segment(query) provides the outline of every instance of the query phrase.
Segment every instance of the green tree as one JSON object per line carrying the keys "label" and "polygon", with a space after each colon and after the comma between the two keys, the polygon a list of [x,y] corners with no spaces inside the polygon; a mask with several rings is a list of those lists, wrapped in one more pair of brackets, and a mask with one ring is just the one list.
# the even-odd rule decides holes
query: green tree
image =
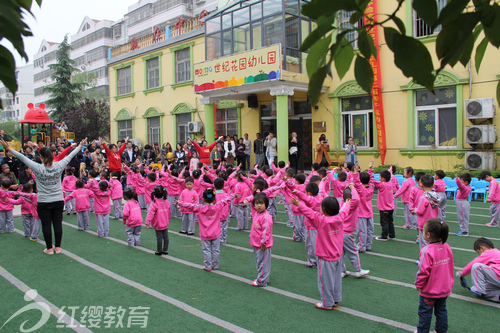
{"label": "green tree", "polygon": [[82,92],[84,88],[84,84],[81,82],[73,82],[72,77],[73,73],[80,71],[77,68],[73,67],[74,61],[69,56],[69,52],[71,48],[67,40],[67,36],[65,36],[56,53],[57,58],[57,62],[48,66],[55,72],[51,75],[51,78],[55,83],[44,88],[44,91],[50,93],[50,97],[47,103],[50,108],[54,109],[50,115],[53,120],[58,121],[64,120],[64,110],[71,107],[75,107],[82,97]]}
{"label": "green tree", "polygon": [[[411,2],[413,8],[430,28],[442,27],[436,38],[436,54],[440,62],[439,68],[434,68],[429,50],[421,41],[406,34],[406,26],[397,15],[404,3],[411,0],[394,0],[394,11],[386,15],[384,21],[372,21],[363,27],[342,30],[337,24],[337,17],[342,10],[351,12],[350,23],[353,24],[364,17],[366,8],[371,0],[312,0],[309,4],[303,5],[302,14],[316,21],[317,27],[306,39],[301,46],[301,51],[308,51],[306,65],[309,78],[308,92],[310,100],[314,105],[318,102],[324,80],[327,75],[332,76],[332,62],[341,80],[346,74],[354,60],[354,72],[356,81],[366,92],[371,92],[374,74],[368,61],[372,55],[376,57],[376,47],[372,38],[366,30],[376,25],[382,27],[387,45],[394,55],[394,62],[404,75],[430,90],[434,91],[434,81],[439,72],[447,66],[453,67],[459,62],[466,67],[471,58],[477,38],[481,35],[482,40],[475,49],[474,57],[476,70],[478,72],[488,43],[498,49],[500,45],[500,6],[497,1],[483,0],[449,0],[444,8],[438,13],[437,0],[415,0]],[[355,54],[353,47],[347,39],[346,34],[355,30],[358,32],[358,43],[359,53]],[[500,101],[500,82],[497,88],[497,97]]]}
{"label": "green tree", "polygon": [[86,137],[93,138],[103,137],[105,138],[109,136],[110,126],[110,119],[109,106],[106,102],[84,99],[83,101],[72,107],[65,109],[64,113],[69,132],[74,132],[77,141]]}
{"label": "green tree", "polygon": [[[23,37],[28,37],[33,35],[26,23],[23,21],[26,14],[31,15],[32,0],[9,0],[7,1],[0,1],[0,42],[4,39],[8,40],[13,46],[22,58],[28,61],[28,57],[24,49]],[[16,67],[14,58],[11,52],[0,44],[0,81],[14,94],[18,88],[15,72]],[[41,7],[42,0],[35,0]],[[0,107],[1,109],[1,100]]]}
{"label": "green tree", "polygon": [[84,71],[73,75],[72,80],[73,83],[83,83],[84,89],[85,89],[82,93],[82,99],[86,98],[90,100],[96,100],[94,101],[109,103],[109,92],[104,90],[100,90],[97,85],[98,83],[98,79],[95,73],[91,72]]}

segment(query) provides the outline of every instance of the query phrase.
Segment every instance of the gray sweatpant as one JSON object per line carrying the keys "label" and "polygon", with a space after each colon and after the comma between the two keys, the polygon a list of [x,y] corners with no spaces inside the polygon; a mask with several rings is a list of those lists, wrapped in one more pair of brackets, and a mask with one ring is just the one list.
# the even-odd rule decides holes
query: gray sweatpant
{"label": "gray sweatpant", "polygon": [[147,207],[147,205],[145,199],[145,195],[143,194],[141,194],[137,196],[138,198],[138,202],[141,209],[146,209]]}
{"label": "gray sweatpant", "polygon": [[396,216],[397,204],[397,198],[394,198],[394,204],[393,217]]}
{"label": "gray sweatpant", "polygon": [[[69,213],[73,211],[76,211],[75,205],[76,201],[76,199],[74,198],[70,200],[65,204],[65,210],[68,214]],[[70,195],[73,192],[69,191],[65,191],[65,195],[66,197]]]}
{"label": "gray sweatpant", "polygon": [[123,217],[122,198],[118,198],[113,200],[114,214],[114,218],[117,219],[122,219]]}
{"label": "gray sweatpant", "polygon": [[341,257],[342,272],[346,272],[345,259],[345,255],[347,255],[352,265],[354,271],[357,272],[361,270],[357,244],[356,244],[354,234],[343,234],[343,253]]}
{"label": "gray sweatpant", "polygon": [[89,211],[84,211],[80,212],[77,212],[77,220],[78,230],[88,230],[90,229],[89,224]]}
{"label": "gray sweatpant", "polygon": [[254,249],[254,257],[256,265],[257,271],[258,272],[256,281],[260,287],[266,287],[269,282],[270,273],[271,269],[271,248],[267,248],[264,252],[259,249]]}
{"label": "gray sweatpant", "polygon": [[323,306],[327,307],[331,307],[342,300],[342,287],[341,268],[341,264],[340,260],[334,261],[327,261],[321,258],[317,258],[319,259],[318,280],[318,288],[320,293]]}
{"label": "gray sweatpant", "polygon": [[126,227],[126,233],[128,237],[127,242],[129,246],[139,246],[140,244],[141,226],[136,226],[134,227]]}
{"label": "gray sweatpant", "polygon": [[210,240],[201,240],[201,244],[204,257],[204,267],[209,270],[214,269],[218,269],[219,264],[220,248],[220,238]]}
{"label": "gray sweatpant", "polygon": [[489,266],[482,263],[475,263],[472,267],[471,272],[472,282],[477,292],[484,294],[486,299],[496,302],[500,302],[500,281],[492,267]]}
{"label": "gray sweatpant", "polygon": [[500,209],[500,203],[491,203],[489,211],[490,211],[491,220],[490,222],[492,226],[497,226],[499,225]]}
{"label": "gray sweatpant", "polygon": [[428,246],[428,242],[425,241],[423,235],[423,230],[419,228],[418,231],[419,238],[419,242],[420,250],[426,246],[427,244]]}
{"label": "gray sweatpant", "polygon": [[242,204],[240,202],[236,208],[237,227],[239,230],[243,230],[248,229],[249,216],[248,213],[248,205]]}
{"label": "gray sweatpant", "polygon": [[307,260],[307,265],[314,268],[317,267],[318,259],[315,253],[316,236],[317,230],[313,229],[306,229],[305,242],[305,246],[308,257]]}
{"label": "gray sweatpant", "polygon": [[227,240],[228,230],[228,226],[230,221],[229,217],[226,219],[221,221],[221,232],[220,239],[222,244],[225,244]]}
{"label": "gray sweatpant", "polygon": [[456,199],[456,203],[457,215],[460,228],[462,232],[469,232],[469,224],[470,208],[470,204],[468,200],[466,199]]}
{"label": "gray sweatpant", "polygon": [[373,239],[374,229],[374,223],[373,218],[358,218],[357,228],[358,234],[358,251],[363,252],[371,249]]}
{"label": "gray sweatpant", "polygon": [[182,213],[181,222],[181,230],[182,232],[193,233],[193,235],[195,231],[194,220],[194,214],[190,213]]}
{"label": "gray sweatpant", "polygon": [[98,237],[108,237],[109,235],[109,214],[99,215],[96,214],[96,221]]}
{"label": "gray sweatpant", "polygon": [[294,215],[291,209],[291,204],[287,204],[286,201],[284,205],[285,209],[286,213],[287,213],[289,222],[292,223],[294,222]]}
{"label": "gray sweatpant", "polygon": [[167,199],[170,204],[171,208],[171,215],[172,219],[174,217],[180,218],[181,216],[181,214],[178,209],[177,205],[175,205],[173,204],[174,200],[178,200],[179,198],[179,196],[168,196]]}
{"label": "gray sweatpant", "polygon": [[411,229],[412,227],[412,222],[410,219],[411,214],[410,211],[410,204],[405,202],[404,204],[403,202],[404,208],[404,216],[405,224],[408,229]]}
{"label": "gray sweatpant", "polygon": [[9,233],[13,233],[14,231],[13,218],[13,211],[9,211],[11,212],[0,212],[0,233],[4,233],[7,227]]}
{"label": "gray sweatpant", "polygon": [[293,240],[299,242],[304,241],[305,237],[305,232],[304,215],[294,215]]}
{"label": "gray sweatpant", "polygon": [[410,220],[412,229],[418,229],[418,218],[417,214],[409,212],[410,216],[410,218],[409,216]]}
{"label": "gray sweatpant", "polygon": [[94,198],[91,197],[90,200],[90,212],[94,212]]}
{"label": "gray sweatpant", "polygon": [[31,234],[31,239],[38,239],[41,227],[41,220],[39,219],[34,219],[33,226]]}
{"label": "gray sweatpant", "polygon": [[440,199],[439,206],[439,211],[438,218],[439,218],[443,221],[445,221],[446,217],[446,213],[445,211],[447,203],[447,197],[446,192],[435,192],[439,198]]}
{"label": "gray sweatpant", "polygon": [[276,220],[277,210],[277,205],[276,198],[270,198],[269,200],[269,204],[267,209],[269,213],[273,219],[274,222]]}
{"label": "gray sweatpant", "polygon": [[27,237],[31,237],[32,231],[33,229],[34,219],[32,214],[22,214],[22,220],[24,232],[24,236]]}

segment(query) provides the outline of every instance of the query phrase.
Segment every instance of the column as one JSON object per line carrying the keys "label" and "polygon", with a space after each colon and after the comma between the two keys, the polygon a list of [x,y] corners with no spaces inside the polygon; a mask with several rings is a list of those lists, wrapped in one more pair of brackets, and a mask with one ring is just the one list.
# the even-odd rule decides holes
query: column
{"label": "column", "polygon": [[215,116],[214,105],[218,103],[218,99],[209,97],[200,98],[200,103],[204,105],[205,111],[205,128],[204,130],[205,134],[205,138],[209,144],[214,143],[215,133]]}
{"label": "column", "polygon": [[277,136],[277,154],[278,154],[276,163],[279,161],[283,161],[287,162],[289,158],[289,149],[288,145],[289,141],[288,120],[288,100],[289,96],[293,96],[294,92],[293,88],[285,86],[278,86],[270,89],[270,96],[276,96],[277,113],[276,117],[277,121],[276,138]]}

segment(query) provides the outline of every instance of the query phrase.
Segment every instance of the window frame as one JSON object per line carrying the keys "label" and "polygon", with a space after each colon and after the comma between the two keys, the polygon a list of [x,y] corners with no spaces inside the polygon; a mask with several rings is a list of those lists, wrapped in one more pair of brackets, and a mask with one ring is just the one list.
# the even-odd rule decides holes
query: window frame
{"label": "window frame", "polygon": [[[224,111],[224,120],[220,122],[217,118],[217,114],[216,113],[216,118],[215,127],[217,131],[218,136],[224,135],[224,136],[238,134],[239,137],[239,115],[237,106],[232,108],[219,108],[215,111],[217,112]],[[236,132],[238,133],[229,133],[227,132],[228,126],[228,124],[235,124]],[[236,117],[229,120],[228,119],[228,112],[234,110]],[[224,134],[219,132],[218,125],[224,125],[224,130],[225,135]]]}
{"label": "window frame", "polygon": [[[133,98],[135,96],[134,85],[134,65],[135,61],[129,61],[131,62],[124,63],[120,65],[113,67],[115,70],[115,83],[116,87],[115,92],[115,100],[131,97]],[[119,85],[118,71],[121,69],[127,68],[125,67],[130,67],[131,73],[131,92],[126,94],[119,95],[119,88],[118,83]]]}
{"label": "window frame", "polygon": [[[438,143],[439,137],[439,115],[440,109],[444,109],[455,108],[455,115],[457,118],[457,103],[454,104],[441,104],[421,106],[414,106],[414,115],[415,123],[414,121],[415,131],[415,148],[421,149],[424,148],[432,148],[433,146],[437,149],[454,149],[458,148],[458,133],[456,139],[456,144],[453,146],[442,146]],[[419,138],[418,113],[421,111],[434,111],[435,125],[434,132],[436,140],[434,145],[419,145]],[[458,125],[458,120],[456,117],[456,121]],[[416,94],[417,90],[413,92]]]}
{"label": "window frame", "polygon": [[[407,24],[411,24],[411,34],[413,37],[421,39],[429,39],[434,40],[437,36],[437,34],[441,31],[442,27],[441,25],[437,26],[432,32],[433,33],[417,36],[417,30],[416,23],[421,21],[424,27],[430,28],[422,19],[418,17],[417,12],[412,8],[411,4],[406,4],[407,8]],[[448,0],[436,0],[438,8],[438,16],[442,9],[448,4]],[[444,2],[443,8],[439,8],[439,2]]]}
{"label": "window frame", "polygon": [[[194,86],[194,66],[193,47],[196,43],[194,41],[186,43],[170,48],[172,55],[172,59],[173,71],[172,69],[173,77],[172,84],[171,86],[174,90],[179,87],[186,86],[191,85],[189,86]],[[189,48],[189,59],[190,63],[189,67],[190,79],[182,82],[177,82],[177,67],[176,52],[184,50],[184,49]]]}
{"label": "window frame", "polygon": [[[144,88],[143,93],[146,95],[150,93],[156,92],[160,92],[161,93],[164,89],[162,82],[162,60],[163,52],[158,52],[142,57],[142,59],[144,63]],[[148,79],[148,72],[147,63],[150,59],[151,60],[155,58],[158,58],[158,87],[149,88],[148,85],[149,80]]]}
{"label": "window frame", "polygon": [[[350,127],[348,131],[348,136],[352,136],[353,129],[353,125],[352,116],[355,115],[366,115],[367,120],[366,125],[366,136],[368,145],[364,146],[358,145],[358,148],[363,149],[374,149],[374,143],[372,137],[373,119],[374,116],[373,107],[370,111],[370,109],[354,111],[341,111],[341,137],[342,147],[344,147],[346,140],[347,142],[347,137],[345,137],[344,120],[344,116],[349,116],[349,125]],[[372,124],[369,124],[371,118]]]}
{"label": "window frame", "polygon": [[[133,137],[133,119],[125,119],[123,120],[118,120],[117,122],[118,136],[118,140],[120,140],[126,138],[127,136],[132,137]],[[126,129],[120,129],[120,123],[125,122],[129,122],[130,120],[130,127],[126,127]],[[126,133],[123,137],[119,134],[123,131],[127,132]]]}

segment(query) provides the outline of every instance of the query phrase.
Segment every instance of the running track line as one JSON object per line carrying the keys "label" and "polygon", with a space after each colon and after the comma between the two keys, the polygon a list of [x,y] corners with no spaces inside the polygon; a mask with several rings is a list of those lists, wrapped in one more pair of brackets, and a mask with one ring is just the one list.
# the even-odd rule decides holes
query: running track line
{"label": "running track line", "polygon": [[[365,319],[385,324],[408,331],[413,332],[415,327],[407,324],[372,315],[340,306],[333,310],[335,310]],[[318,300],[291,292],[268,286],[261,289],[305,302],[315,304]],[[210,272],[213,274],[217,274],[249,285],[254,281],[232,274],[218,270]],[[196,264],[168,255],[169,256],[162,256],[162,258],[166,259],[188,266],[199,269],[203,269],[203,266]],[[91,263],[73,254],[67,255],[79,261],[82,260],[84,264],[92,268],[97,265]],[[111,240],[117,243],[128,246],[127,242],[111,237],[107,237],[106,239]],[[134,248],[144,252],[153,254],[154,251],[136,245]],[[63,221],[64,225],[77,229],[77,226]],[[87,230],[86,232],[97,236],[96,232]],[[103,272],[114,274],[102,268]],[[136,283],[125,278],[121,277],[122,279],[130,281],[132,283],[136,284]],[[69,253],[69,252],[63,249],[63,253]],[[22,234],[19,230],[15,230],[20,234]],[[143,286],[143,288],[149,289],[148,288]],[[39,242],[43,244],[40,240]]]}
{"label": "running track line", "polygon": [[[130,286],[138,290],[177,307],[184,311],[185,311],[202,319],[233,332],[244,333],[250,333],[252,332],[203,312],[185,303],[160,293],[143,285],[112,272],[102,267],[88,261],[64,249],[62,253],[67,256],[90,268],[110,277],[115,280]],[[22,231],[15,229],[18,234],[23,235]],[[38,243],[45,245],[41,240],[37,240]],[[96,235],[98,234],[88,231],[88,232]],[[112,238],[108,238],[106,239],[115,240]]]}
{"label": "running track line", "polygon": [[[66,328],[69,328],[79,333],[93,332],[68,315],[46,299],[37,292],[37,296],[32,301],[37,302],[45,303],[50,309],[51,314],[58,319],[58,324],[66,323]],[[6,280],[17,288],[24,293],[32,289],[20,280],[18,279],[2,267],[0,265],[0,275]],[[16,228],[16,232],[21,233],[17,230]]]}

